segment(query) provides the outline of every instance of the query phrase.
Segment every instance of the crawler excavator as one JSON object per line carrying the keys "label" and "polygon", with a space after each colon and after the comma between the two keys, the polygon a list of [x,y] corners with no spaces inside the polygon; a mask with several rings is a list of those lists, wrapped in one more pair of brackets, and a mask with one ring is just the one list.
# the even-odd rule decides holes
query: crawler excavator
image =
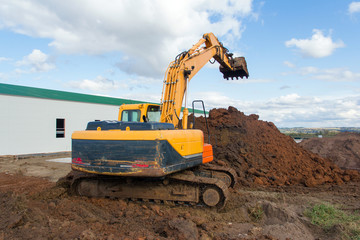
{"label": "crawler excavator", "polygon": [[119,113],[117,121],[96,121],[88,123],[86,130],[82,131],[75,131],[72,135],[72,164],[73,174],[68,178],[71,191],[80,196],[138,199],[145,201],[159,201],[180,203],[199,204],[220,208],[224,207],[228,194],[228,188],[234,186],[236,173],[233,169],[209,164],[213,159],[212,145],[204,142],[203,131],[195,129],[187,129],[188,108],[184,108],[181,127],[179,118],[189,82],[196,73],[211,59],[215,59],[220,65],[220,70],[226,79],[249,77],[245,59],[241,57],[234,58],[212,33],[207,33],[191,49],[180,54],[170,64],[166,72],[163,85],[161,104],[132,104],[120,106]]}

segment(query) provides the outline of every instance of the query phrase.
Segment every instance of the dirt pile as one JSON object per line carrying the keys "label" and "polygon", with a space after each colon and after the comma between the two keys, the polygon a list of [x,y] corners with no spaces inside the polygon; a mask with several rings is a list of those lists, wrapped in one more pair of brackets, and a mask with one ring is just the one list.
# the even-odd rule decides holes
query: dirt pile
{"label": "dirt pile", "polygon": [[335,164],[344,169],[353,169],[360,170],[360,133],[355,133],[345,132],[337,135],[333,137],[325,138],[313,138],[304,140],[298,144],[306,149],[323,157],[332,160]]}
{"label": "dirt pile", "polygon": [[[237,172],[239,176],[239,181],[244,185],[273,185],[277,186],[302,184],[306,186],[314,186],[326,183],[339,184],[350,181],[358,181],[360,177],[358,172],[354,170],[344,171],[330,161],[306,150],[296,144],[291,137],[285,135],[280,132],[273,123],[259,120],[259,116],[254,114],[247,116],[232,106],[227,109],[212,109],[209,114],[208,123],[210,130],[211,142],[214,147],[214,156],[218,164],[223,164],[233,167]],[[195,127],[204,131],[205,141],[208,139],[204,117],[197,117],[195,123]]]}

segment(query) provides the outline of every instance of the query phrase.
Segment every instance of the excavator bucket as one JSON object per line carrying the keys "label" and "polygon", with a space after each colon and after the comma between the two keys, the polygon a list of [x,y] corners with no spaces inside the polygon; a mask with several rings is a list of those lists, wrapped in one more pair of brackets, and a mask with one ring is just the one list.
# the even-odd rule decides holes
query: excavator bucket
{"label": "excavator bucket", "polygon": [[230,69],[221,65],[220,66],[220,72],[224,73],[223,74],[223,78],[229,80],[229,78],[234,79],[234,76],[237,80],[239,76],[241,78],[245,77],[248,78],[249,74],[248,72],[247,65],[246,61],[244,57],[235,57],[237,58],[232,58],[230,61],[230,63],[233,69]]}

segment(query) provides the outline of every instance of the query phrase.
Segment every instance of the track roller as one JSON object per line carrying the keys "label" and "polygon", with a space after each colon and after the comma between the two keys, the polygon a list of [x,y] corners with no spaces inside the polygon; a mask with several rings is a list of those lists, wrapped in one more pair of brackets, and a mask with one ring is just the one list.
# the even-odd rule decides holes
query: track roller
{"label": "track roller", "polygon": [[218,189],[217,189],[213,187],[206,187],[203,192],[202,195],[202,200],[204,204],[210,207],[213,207],[220,203],[221,199],[221,193],[219,193]]}

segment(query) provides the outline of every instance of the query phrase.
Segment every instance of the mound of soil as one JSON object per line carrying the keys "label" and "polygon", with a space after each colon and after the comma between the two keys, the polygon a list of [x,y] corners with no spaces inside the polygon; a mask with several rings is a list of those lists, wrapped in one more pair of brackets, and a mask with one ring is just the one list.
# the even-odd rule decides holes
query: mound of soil
{"label": "mound of soil", "polygon": [[355,133],[345,132],[337,135],[333,137],[323,138],[313,138],[304,140],[298,144],[306,149],[323,157],[332,160],[335,164],[344,169],[353,169],[360,170],[360,133]]}
{"label": "mound of soil", "polygon": [[[259,116],[254,114],[247,116],[232,106],[227,109],[212,109],[207,120],[210,131],[211,144],[213,145],[215,161],[219,164],[230,166],[236,170],[239,176],[239,181],[244,185],[273,185],[277,186],[302,184],[306,186],[314,186],[326,183],[339,184],[350,181],[359,181],[360,177],[359,172],[354,170],[343,170],[327,159],[304,149],[298,145],[292,138],[281,133],[272,122],[268,122],[259,120]],[[208,138],[204,117],[197,117],[195,123],[195,128],[203,130],[206,142]]]}

